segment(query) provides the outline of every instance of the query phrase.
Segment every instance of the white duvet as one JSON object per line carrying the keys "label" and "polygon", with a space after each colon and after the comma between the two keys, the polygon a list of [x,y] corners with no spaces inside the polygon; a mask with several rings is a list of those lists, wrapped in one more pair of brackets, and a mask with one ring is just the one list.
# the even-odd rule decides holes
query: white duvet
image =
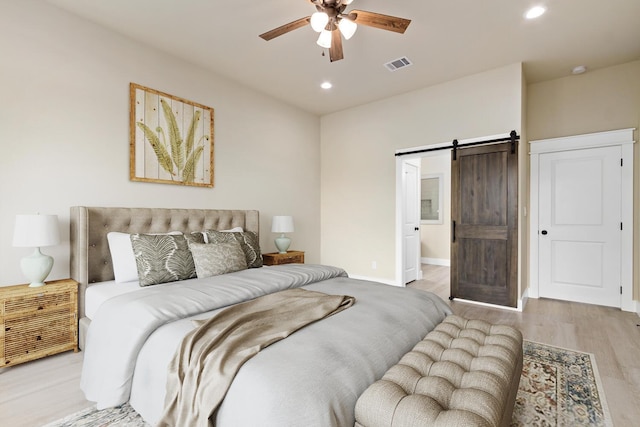
{"label": "white duvet", "polygon": [[263,350],[240,369],[217,413],[216,425],[220,427],[265,426],[353,426],[355,401],[368,385],[378,379],[451,311],[441,298],[427,292],[350,279],[341,269],[306,264],[259,268],[205,279],[188,280],[115,297],[102,304],[89,328],[85,352],[81,386],[88,400],[97,402],[98,408],[117,406],[128,401],[150,424],[155,424],[162,414],[165,392],[166,368],[182,338],[196,326],[189,320],[207,318],[224,307],[269,293],[300,286],[323,293],[355,296],[357,302],[349,309],[307,327]]}

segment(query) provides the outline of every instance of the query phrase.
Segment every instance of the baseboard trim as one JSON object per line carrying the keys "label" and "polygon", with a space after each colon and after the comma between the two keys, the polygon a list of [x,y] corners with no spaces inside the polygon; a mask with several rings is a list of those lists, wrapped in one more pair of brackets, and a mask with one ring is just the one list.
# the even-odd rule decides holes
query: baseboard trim
{"label": "baseboard trim", "polygon": [[517,304],[518,310],[519,311],[523,311],[525,307],[529,297],[528,295],[528,291],[529,289],[527,288],[520,299],[519,299]]}
{"label": "baseboard trim", "polygon": [[421,264],[426,264],[444,266],[450,267],[450,259],[446,259],[428,258],[421,258]]}
{"label": "baseboard trim", "polygon": [[515,307],[510,307],[487,303],[458,298],[454,298],[453,301],[471,304],[478,305],[490,308],[494,308],[499,309],[511,311],[522,312],[523,308],[521,304],[521,299],[518,303],[518,307],[514,308]]}

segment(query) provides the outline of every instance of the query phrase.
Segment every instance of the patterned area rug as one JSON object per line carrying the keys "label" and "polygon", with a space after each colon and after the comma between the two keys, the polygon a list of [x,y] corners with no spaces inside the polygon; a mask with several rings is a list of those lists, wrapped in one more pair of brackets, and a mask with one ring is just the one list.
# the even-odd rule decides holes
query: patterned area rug
{"label": "patterned area rug", "polygon": [[580,352],[528,341],[525,341],[523,371],[516,400],[511,426],[559,426],[599,426],[608,427],[613,425],[609,412],[593,354]]}
{"label": "patterned area rug", "polygon": [[[512,427],[528,426],[541,427],[553,426],[564,427],[590,426],[608,427],[612,425],[593,355],[586,353],[525,341],[524,346],[524,365],[512,421]],[[43,427],[125,427],[151,427],[126,403],[122,407],[98,411],[91,407]]]}

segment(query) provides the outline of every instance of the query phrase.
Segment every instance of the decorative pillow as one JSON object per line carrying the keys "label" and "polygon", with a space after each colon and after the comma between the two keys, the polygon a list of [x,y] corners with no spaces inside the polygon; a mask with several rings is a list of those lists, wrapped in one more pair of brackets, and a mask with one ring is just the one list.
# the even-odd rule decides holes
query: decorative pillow
{"label": "decorative pillow", "polygon": [[188,247],[187,239],[182,235],[163,235],[131,234],[131,241],[137,266],[139,285],[146,286],[197,277],[193,258]]}
{"label": "decorative pillow", "polygon": [[241,227],[234,227],[234,228],[227,230],[219,230],[222,232],[244,232],[243,228]]}
{"label": "decorative pillow", "polygon": [[262,256],[257,235],[253,232],[222,232],[214,230],[206,230],[207,242],[216,244],[221,243],[227,243],[233,241],[237,241],[242,249],[245,255],[248,268],[262,267]]}
{"label": "decorative pillow", "polygon": [[209,244],[189,243],[189,247],[192,253],[198,278],[209,277],[233,272],[247,269],[247,265],[245,255],[237,241],[227,242],[229,243]]}
{"label": "decorative pillow", "polygon": [[189,234],[185,234],[185,238],[186,238],[189,244],[194,243],[202,244],[206,243],[205,237],[204,233],[200,232],[193,232]]}
{"label": "decorative pillow", "polygon": [[[138,280],[138,271],[131,241],[130,234],[122,232],[108,232],[107,237],[108,243],[111,256],[115,279],[117,283],[129,282]],[[174,231],[167,233],[156,233],[159,234],[179,235],[183,233],[178,231]]]}
{"label": "decorative pillow", "polygon": [[[234,227],[234,228],[227,230],[219,230],[217,231],[224,232],[242,232],[244,231],[242,227]],[[207,241],[207,237],[206,232],[194,232],[191,234],[199,233],[203,236],[204,240],[204,243],[211,243]]]}

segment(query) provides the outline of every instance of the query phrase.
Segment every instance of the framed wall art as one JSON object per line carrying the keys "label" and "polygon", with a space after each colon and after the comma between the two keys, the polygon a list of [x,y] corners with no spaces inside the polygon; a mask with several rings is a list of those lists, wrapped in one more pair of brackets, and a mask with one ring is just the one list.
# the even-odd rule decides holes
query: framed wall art
{"label": "framed wall art", "polygon": [[206,106],[136,84],[130,83],[130,180],[138,181],[207,187],[214,187],[214,109]]}

